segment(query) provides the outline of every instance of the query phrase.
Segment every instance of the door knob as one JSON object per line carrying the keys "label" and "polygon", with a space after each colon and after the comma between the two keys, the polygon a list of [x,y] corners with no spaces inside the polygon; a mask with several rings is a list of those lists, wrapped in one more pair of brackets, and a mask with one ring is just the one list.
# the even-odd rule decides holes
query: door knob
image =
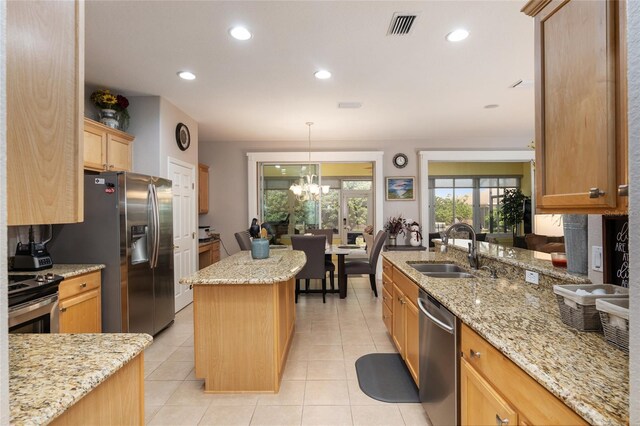
{"label": "door knob", "polygon": [[597,188],[590,188],[589,193],[589,198],[598,198],[605,195],[605,192],[596,187]]}

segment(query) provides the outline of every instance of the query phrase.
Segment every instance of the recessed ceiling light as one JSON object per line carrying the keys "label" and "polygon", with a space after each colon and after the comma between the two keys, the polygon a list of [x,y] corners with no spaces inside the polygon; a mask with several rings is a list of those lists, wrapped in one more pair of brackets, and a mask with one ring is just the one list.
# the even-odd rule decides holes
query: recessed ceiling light
{"label": "recessed ceiling light", "polygon": [[325,79],[329,79],[331,76],[331,72],[330,72],[326,70],[319,70],[314,73],[314,76],[318,79],[324,80]]}
{"label": "recessed ceiling light", "polygon": [[279,169],[280,168],[282,167],[279,165],[275,165],[274,167]]}
{"label": "recessed ceiling light", "polygon": [[461,28],[453,31],[446,35],[446,39],[451,42],[456,42],[461,41],[465,39],[469,36],[469,32],[466,30]]}
{"label": "recessed ceiling light", "polygon": [[499,107],[499,105],[497,104],[489,104],[484,106],[485,109],[494,109]]}
{"label": "recessed ceiling light", "polygon": [[338,104],[338,108],[343,109],[355,109],[363,107],[361,102],[339,102]]}
{"label": "recessed ceiling light", "polygon": [[179,76],[179,77],[185,80],[193,80],[197,77],[194,74],[188,71],[181,71],[176,74]]}
{"label": "recessed ceiling light", "polygon": [[230,29],[229,32],[232,37],[238,40],[245,41],[245,40],[249,40],[252,36],[251,32],[246,28],[241,26],[237,26]]}

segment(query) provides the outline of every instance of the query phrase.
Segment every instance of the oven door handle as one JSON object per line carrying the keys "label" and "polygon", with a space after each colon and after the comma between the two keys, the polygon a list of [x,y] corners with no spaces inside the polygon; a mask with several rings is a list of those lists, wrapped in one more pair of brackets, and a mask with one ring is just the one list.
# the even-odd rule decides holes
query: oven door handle
{"label": "oven door handle", "polygon": [[[48,307],[50,305],[57,310],[58,302],[58,294],[48,296],[29,303],[15,309],[9,311],[9,327],[12,327],[30,319],[36,318],[44,313],[50,312],[50,314],[54,311],[50,311]],[[21,318],[28,315],[30,318]]]}

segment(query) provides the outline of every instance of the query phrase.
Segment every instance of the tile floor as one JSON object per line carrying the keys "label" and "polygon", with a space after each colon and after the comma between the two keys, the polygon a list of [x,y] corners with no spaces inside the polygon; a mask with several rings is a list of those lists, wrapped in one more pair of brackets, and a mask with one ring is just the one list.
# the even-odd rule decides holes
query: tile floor
{"label": "tile floor", "polygon": [[153,343],[145,352],[145,394],[146,424],[159,425],[429,425],[428,420],[420,404],[393,404],[377,401],[361,392],[356,378],[355,360],[368,352],[396,352],[381,318],[382,297],[374,298],[367,277],[349,277],[349,297],[340,301],[337,294],[327,296],[327,303],[323,304],[321,294],[301,295],[296,306],[296,329],[279,394],[204,394],[202,381],[194,377],[193,317],[192,304],[179,312],[173,325],[157,336]]}

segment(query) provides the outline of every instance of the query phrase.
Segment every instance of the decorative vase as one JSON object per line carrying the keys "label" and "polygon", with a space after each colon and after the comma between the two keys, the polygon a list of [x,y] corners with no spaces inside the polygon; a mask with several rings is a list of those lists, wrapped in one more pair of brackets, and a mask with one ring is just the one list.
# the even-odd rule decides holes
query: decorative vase
{"label": "decorative vase", "polygon": [[563,222],[565,246],[565,250],[567,259],[567,272],[577,274],[586,275],[588,271],[587,215],[577,214],[563,214]]}
{"label": "decorative vase", "polygon": [[397,236],[395,235],[389,235],[389,246],[396,246],[397,244]]}
{"label": "decorative vase", "polygon": [[262,238],[252,240],[251,248],[251,254],[253,259],[264,259],[269,257],[269,240]]}
{"label": "decorative vase", "polygon": [[102,109],[100,112],[100,122],[106,126],[111,128],[118,129],[119,123],[117,118],[116,111],[112,109]]}

